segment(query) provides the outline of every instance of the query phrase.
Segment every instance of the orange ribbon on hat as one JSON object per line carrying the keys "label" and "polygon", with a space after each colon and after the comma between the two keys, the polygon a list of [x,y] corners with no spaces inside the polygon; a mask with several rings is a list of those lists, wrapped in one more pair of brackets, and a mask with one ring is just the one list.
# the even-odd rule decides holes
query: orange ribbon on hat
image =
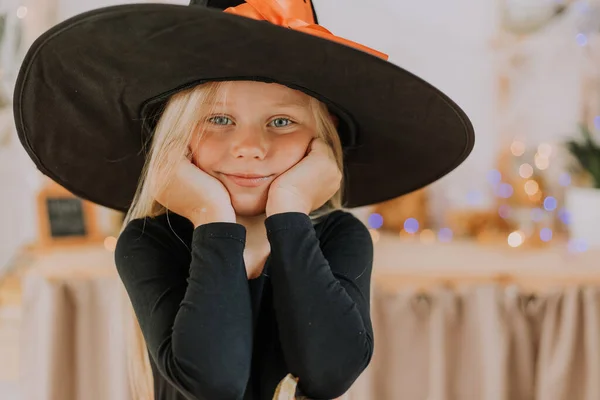
{"label": "orange ribbon on hat", "polygon": [[[276,25],[289,28],[294,30],[316,36],[346,45],[366,52],[385,60],[388,60],[388,55],[360,44],[334,35],[324,27],[314,23],[312,16],[312,9],[309,1],[305,3],[301,0],[283,0],[287,6],[286,8],[282,7],[276,0],[246,0],[246,2],[234,7],[230,7],[224,10],[224,12],[258,20],[264,20]],[[305,20],[310,18],[310,23]]]}

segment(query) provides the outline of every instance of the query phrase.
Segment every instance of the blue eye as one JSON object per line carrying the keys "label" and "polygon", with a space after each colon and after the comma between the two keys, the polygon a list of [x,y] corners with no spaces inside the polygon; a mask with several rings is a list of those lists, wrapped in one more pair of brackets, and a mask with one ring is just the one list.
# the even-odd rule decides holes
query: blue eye
{"label": "blue eye", "polygon": [[232,123],[231,119],[225,116],[215,116],[210,118],[209,117],[208,121],[216,125],[228,125],[232,124]]}
{"label": "blue eye", "polygon": [[277,128],[281,127],[285,127],[290,125],[293,123],[290,119],[286,118],[276,118],[269,124]]}

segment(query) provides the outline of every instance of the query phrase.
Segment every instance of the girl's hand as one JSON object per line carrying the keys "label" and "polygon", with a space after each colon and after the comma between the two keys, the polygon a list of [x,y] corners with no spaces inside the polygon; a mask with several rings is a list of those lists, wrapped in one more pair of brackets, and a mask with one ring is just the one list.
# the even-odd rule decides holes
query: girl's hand
{"label": "girl's hand", "polygon": [[307,214],[320,207],[324,204],[340,189],[342,174],[337,165],[333,152],[326,142],[316,137],[311,143],[308,154],[298,163],[274,180],[269,189],[266,210],[267,216],[285,212],[301,212]]}
{"label": "girl's hand", "polygon": [[189,219],[193,223],[195,228],[203,224],[214,222],[235,222],[236,218],[229,194],[224,185],[217,179],[208,174],[192,163],[189,155],[180,160],[172,174],[162,174],[155,186],[153,192],[157,201],[170,210]]}

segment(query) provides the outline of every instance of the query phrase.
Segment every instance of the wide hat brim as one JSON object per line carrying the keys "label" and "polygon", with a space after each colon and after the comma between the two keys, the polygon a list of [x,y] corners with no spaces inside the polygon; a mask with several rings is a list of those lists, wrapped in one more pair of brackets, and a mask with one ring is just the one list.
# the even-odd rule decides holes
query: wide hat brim
{"label": "wide hat brim", "polygon": [[443,177],[464,161],[474,146],[473,128],[467,116],[452,100],[428,83],[396,65],[354,48],[290,29],[205,7],[162,4],[129,4],[98,9],[78,15],[55,26],[37,39],[27,53],[16,83],[14,108],[17,130],[22,144],[40,171],[76,195],[105,207],[125,211],[130,207],[144,163],[150,136],[148,128],[149,119],[172,93],[202,82],[217,80],[254,80],[279,83],[305,92],[325,102],[343,121],[340,129],[345,157],[345,181],[344,206],[355,207],[381,202],[421,188]]}

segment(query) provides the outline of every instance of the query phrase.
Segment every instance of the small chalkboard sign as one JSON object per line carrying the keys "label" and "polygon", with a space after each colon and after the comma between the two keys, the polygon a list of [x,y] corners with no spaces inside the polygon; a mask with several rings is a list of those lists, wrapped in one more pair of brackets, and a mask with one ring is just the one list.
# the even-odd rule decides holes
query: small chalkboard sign
{"label": "small chalkboard sign", "polygon": [[74,195],[56,183],[51,181],[42,188],[38,195],[39,244],[42,248],[55,247],[61,245],[80,245],[101,240],[100,232],[97,225],[95,209],[93,204]]}

